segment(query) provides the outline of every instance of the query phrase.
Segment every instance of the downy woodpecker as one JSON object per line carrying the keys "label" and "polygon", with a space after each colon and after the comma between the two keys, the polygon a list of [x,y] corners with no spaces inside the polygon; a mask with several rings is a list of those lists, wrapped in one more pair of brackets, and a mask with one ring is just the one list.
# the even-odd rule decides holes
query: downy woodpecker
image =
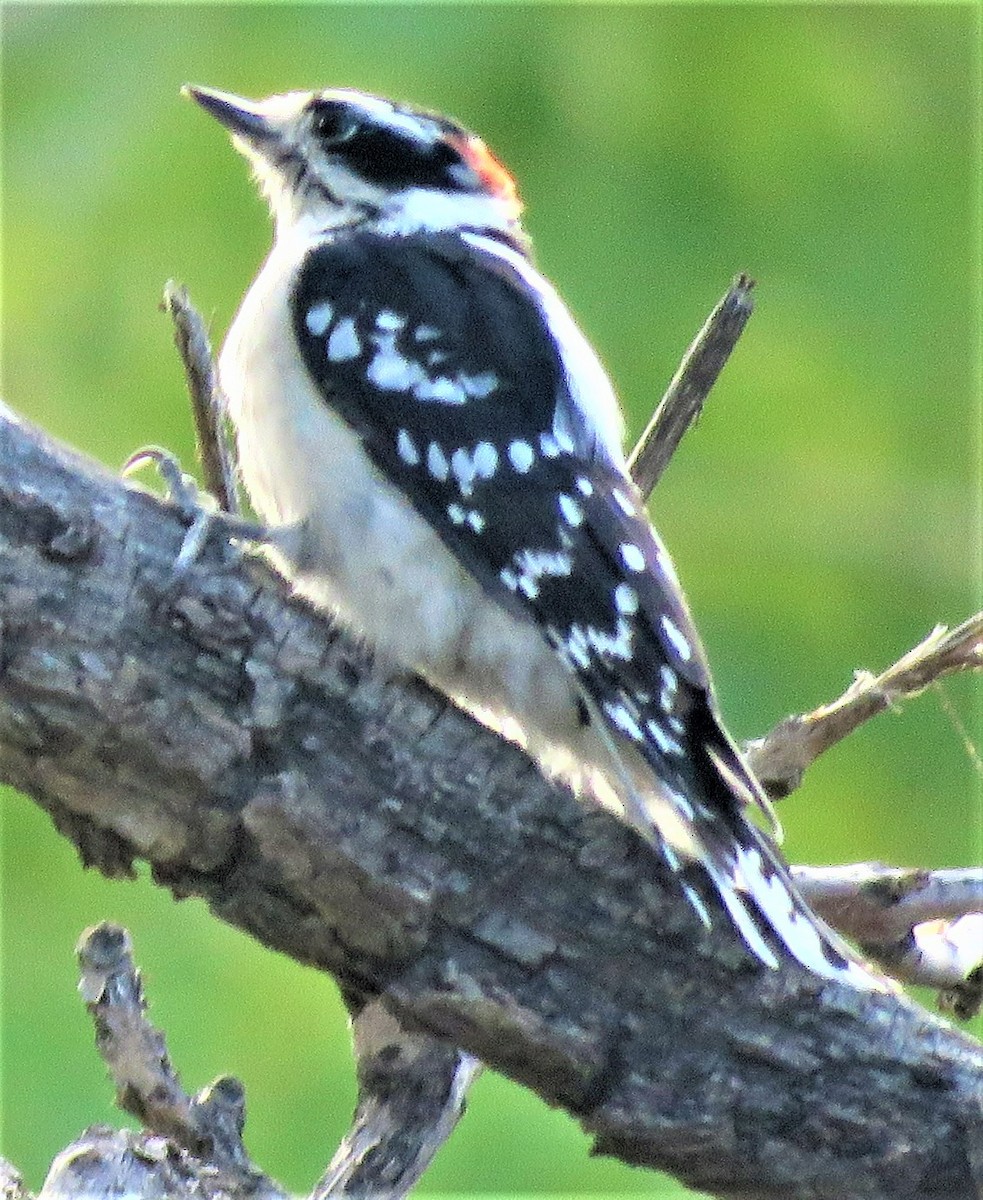
{"label": "downy woodpecker", "polygon": [[773,843],[747,817],[749,806],[768,804],[720,721],[703,650],[674,570],[625,466],[620,408],[600,362],[559,296],[532,264],[513,179],[479,139],[450,119],[356,91],[292,92],[255,102],[204,87],[185,90],[230,131],[268,198],[276,224],[273,248],[240,307],[221,353],[218,373],[236,431],[240,471],[253,506],[271,529],[275,553],[299,590],[394,662],[416,671],[462,706],[524,745],[543,765],[620,813],[665,859],[700,918],[709,925],[715,893],[754,957],[773,968],[789,956],[820,975],[868,989],[883,986],[801,900]]}

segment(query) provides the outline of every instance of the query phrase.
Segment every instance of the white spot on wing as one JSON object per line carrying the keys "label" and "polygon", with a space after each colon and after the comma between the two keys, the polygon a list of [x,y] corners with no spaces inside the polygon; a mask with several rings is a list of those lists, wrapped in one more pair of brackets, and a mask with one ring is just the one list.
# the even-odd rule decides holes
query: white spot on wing
{"label": "white spot on wing", "polygon": [[527,441],[515,440],[509,444],[507,452],[511,464],[517,473],[524,474],[530,470],[534,461],[534,451]]}
{"label": "white spot on wing", "polygon": [[476,473],[479,478],[489,479],[494,475],[498,465],[498,453],[494,445],[488,442],[481,442],[474,448],[473,459]]}
{"label": "white spot on wing", "polygon": [[573,528],[580,526],[584,518],[583,510],[574,498],[566,494],[561,493],[558,498],[558,505],[564,520]]}
{"label": "white spot on wing", "polygon": [[619,550],[622,561],[626,568],[634,572],[639,573],[645,571],[645,559],[642,551],[638,546],[633,543],[626,542],[620,545]]}
{"label": "white spot on wing", "polygon": [[446,481],[449,473],[449,464],[443,451],[437,443],[431,441],[427,450],[427,466],[431,475],[440,482]]}
{"label": "white spot on wing", "polygon": [[632,647],[634,632],[632,625],[622,616],[618,616],[614,631],[610,633],[592,626],[587,626],[586,635],[588,643],[600,654],[621,659],[629,662],[633,653]]}
{"label": "white spot on wing", "polygon": [[585,497],[589,497],[593,495],[594,489],[590,480],[582,476],[577,478],[576,483],[577,488]]}
{"label": "white spot on wing", "polygon": [[395,391],[406,391],[425,381],[426,377],[419,363],[408,359],[396,349],[393,334],[387,334],[377,338],[377,350],[367,369],[367,375],[371,382],[381,389]]}
{"label": "white spot on wing", "polygon": [[378,329],[386,331],[397,332],[405,326],[406,322],[406,318],[387,310],[382,310],[377,315],[375,323]]}
{"label": "white spot on wing", "polygon": [[586,633],[581,626],[575,624],[569,628],[565,637],[557,636],[560,644],[572,661],[583,669],[589,668],[591,660]]}
{"label": "white spot on wing", "polygon": [[517,571],[517,586],[530,600],[539,596],[539,581],[545,577],[559,578],[569,576],[572,570],[572,557],[565,551],[527,549],[516,553],[513,558]]}
{"label": "white spot on wing", "polygon": [[572,559],[569,553],[561,551],[527,549],[514,554],[514,560],[521,571],[537,579],[544,576],[565,577],[570,575],[572,568]]}
{"label": "white spot on wing", "polygon": [[311,307],[307,312],[305,319],[306,327],[312,335],[319,337],[325,333],[331,321],[333,314],[333,306],[328,302],[323,302]]}
{"label": "white spot on wing", "polygon": [[398,432],[396,442],[398,455],[403,462],[410,466],[418,466],[420,459],[419,454],[415,444],[407,430],[401,428]]}
{"label": "white spot on wing", "polygon": [[683,661],[689,661],[692,656],[692,648],[691,644],[668,615],[664,614],[661,618],[661,625],[667,639],[679,657]]}
{"label": "white spot on wing", "polygon": [[604,701],[602,705],[603,710],[616,728],[627,734],[634,740],[639,741],[643,740],[642,730],[634,716],[623,702]]}
{"label": "white spot on wing", "polygon": [[458,382],[468,396],[478,399],[485,398],[495,390],[499,383],[498,377],[492,371],[471,375],[462,373],[458,377]]}
{"label": "white spot on wing", "polygon": [[678,685],[678,674],[667,665],[662,665],[660,672],[662,687],[660,691],[660,705],[665,713],[669,714],[673,711]]}
{"label": "white spot on wing", "polygon": [[629,616],[634,614],[638,611],[639,600],[637,592],[629,584],[622,582],[617,585],[614,592],[614,599],[617,610],[621,613]]}
{"label": "white spot on wing", "polygon": [[[660,722],[650,718],[646,723],[646,730],[663,753],[679,756],[683,755],[683,747],[665,731]],[[692,817],[692,810],[689,815]]]}
{"label": "white spot on wing", "polygon": [[338,321],[327,340],[327,354],[330,361],[335,362],[348,361],[357,357],[361,352],[361,345],[358,337],[353,319],[348,316]]}
{"label": "white spot on wing", "polygon": [[454,405],[463,405],[467,398],[464,388],[449,377],[439,377],[433,380],[425,378],[416,383],[412,390],[416,399],[423,402],[430,401]]}
{"label": "white spot on wing", "polygon": [[[575,431],[571,426],[571,419],[572,415],[567,404],[561,402],[555,407],[552,432],[558,448],[570,454],[574,454],[576,447]],[[594,437],[593,430],[589,430],[587,440],[593,443]],[[578,409],[578,417],[582,416]]]}
{"label": "white spot on wing", "polygon": [[451,469],[460,486],[463,495],[468,496],[472,493],[474,480],[476,475],[473,459],[466,449],[458,448],[453,453],[450,461]]}
{"label": "white spot on wing", "polygon": [[540,450],[544,458],[551,459],[557,458],[560,454],[560,447],[554,436],[550,433],[542,433],[539,439]]}

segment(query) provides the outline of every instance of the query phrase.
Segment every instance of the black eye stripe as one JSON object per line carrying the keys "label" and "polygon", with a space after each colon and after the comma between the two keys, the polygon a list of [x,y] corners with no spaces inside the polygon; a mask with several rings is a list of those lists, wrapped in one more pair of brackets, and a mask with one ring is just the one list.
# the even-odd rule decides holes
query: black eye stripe
{"label": "black eye stripe", "polygon": [[416,139],[407,131],[377,123],[371,117],[343,101],[318,98],[310,103],[310,130],[322,148],[366,181],[393,191],[412,186],[450,191],[468,191],[472,173],[453,145],[439,137],[434,143]]}
{"label": "black eye stripe", "polygon": [[460,182],[451,171],[452,167],[461,165],[461,158],[446,142],[440,141],[428,145],[414,140],[405,134],[379,127],[361,127],[345,146],[344,157],[362,177],[392,189],[410,185],[459,191]]}

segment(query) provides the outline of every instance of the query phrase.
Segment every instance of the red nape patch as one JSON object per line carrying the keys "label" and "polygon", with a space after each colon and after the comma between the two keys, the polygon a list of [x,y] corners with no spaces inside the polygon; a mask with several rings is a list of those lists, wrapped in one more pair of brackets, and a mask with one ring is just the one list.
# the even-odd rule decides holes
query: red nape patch
{"label": "red nape patch", "polygon": [[519,208],[520,204],[514,180],[508,171],[495,157],[480,138],[472,136],[460,140],[458,148],[464,159],[478,176],[486,190]]}

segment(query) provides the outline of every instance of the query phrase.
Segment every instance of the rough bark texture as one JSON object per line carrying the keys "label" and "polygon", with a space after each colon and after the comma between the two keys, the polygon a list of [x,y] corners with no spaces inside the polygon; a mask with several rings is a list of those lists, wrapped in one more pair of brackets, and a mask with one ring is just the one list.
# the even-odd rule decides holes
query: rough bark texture
{"label": "rough bark texture", "polygon": [[0,421],[0,777],[38,799],[88,862],[119,875],[138,857],[149,861],[159,884],[206,897],[216,914],[297,959],[333,973],[355,1005],[380,995],[400,1021],[446,1038],[578,1116],[601,1152],[666,1170],[717,1196],[971,1200],[983,1187],[983,1049],[901,997],[822,987],[800,968],[767,973],[748,958],[723,917],[708,934],[633,833],[542,780],[527,759],[414,682],[384,682],[350,641],[295,603],[258,563],[237,561],[217,537],[200,562],[178,580],[171,569],[184,532],[175,513],[9,421]]}

